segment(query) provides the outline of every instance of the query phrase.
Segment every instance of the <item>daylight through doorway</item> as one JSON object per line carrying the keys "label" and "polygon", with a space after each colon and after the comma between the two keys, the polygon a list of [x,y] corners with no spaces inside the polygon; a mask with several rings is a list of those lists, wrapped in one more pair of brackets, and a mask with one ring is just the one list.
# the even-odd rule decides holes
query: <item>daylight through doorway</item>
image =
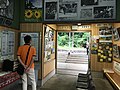
{"label": "daylight through doorway", "polygon": [[89,49],[90,33],[91,32],[58,32],[57,41],[57,73],[62,74],[67,74],[78,75],[79,72],[86,73],[86,72],[88,68],[88,63]]}

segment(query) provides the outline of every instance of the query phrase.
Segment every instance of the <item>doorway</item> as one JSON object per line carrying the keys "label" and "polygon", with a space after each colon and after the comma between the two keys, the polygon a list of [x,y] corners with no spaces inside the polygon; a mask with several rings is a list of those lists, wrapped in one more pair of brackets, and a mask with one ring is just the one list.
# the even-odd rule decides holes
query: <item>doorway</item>
{"label": "doorway", "polygon": [[[84,73],[86,73],[87,69],[88,71],[89,59],[89,53],[90,55],[89,48],[90,48],[89,45],[90,41],[89,43],[90,39],[90,32],[58,32],[57,37],[57,73],[62,74],[67,74],[78,75],[79,72]],[[87,48],[88,46],[88,50]]]}

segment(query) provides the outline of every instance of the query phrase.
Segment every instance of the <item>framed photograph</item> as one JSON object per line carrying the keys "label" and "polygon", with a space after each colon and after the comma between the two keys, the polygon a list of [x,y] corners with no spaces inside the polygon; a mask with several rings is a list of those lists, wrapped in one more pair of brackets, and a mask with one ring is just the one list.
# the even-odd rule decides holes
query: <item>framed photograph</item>
{"label": "framed photograph", "polygon": [[114,15],[114,7],[112,6],[101,6],[99,7],[94,7],[94,18],[108,19],[113,19],[114,17],[113,13]]}
{"label": "framed photograph", "polygon": [[24,15],[25,21],[32,22],[37,22],[42,21],[42,0],[25,0],[25,10],[24,14],[25,16]]}
{"label": "framed photograph", "polygon": [[119,60],[120,56],[120,46],[117,46],[117,44],[114,44],[113,47],[113,56],[114,58],[118,58]]}
{"label": "framed photograph", "polygon": [[92,8],[88,8],[90,9],[81,9],[80,16],[81,19],[88,19],[92,18],[92,10],[93,12]]}
{"label": "framed photograph", "polygon": [[45,7],[43,8],[45,9],[44,12],[45,10],[44,15],[45,20],[57,20],[57,11],[58,13],[57,9],[58,3],[56,0],[47,1],[47,0],[45,2]]}
{"label": "framed photograph", "polygon": [[81,0],[81,6],[87,6],[98,5],[98,1],[100,0]]}
{"label": "framed photograph", "polygon": [[0,0],[0,16],[10,19],[14,19],[14,0]]}
{"label": "framed photograph", "polygon": [[113,31],[113,37],[115,41],[118,41],[120,38],[119,34],[118,33],[117,28],[114,28]]}
{"label": "framed photograph", "polygon": [[70,1],[66,0],[60,0],[59,3],[59,10],[58,19],[61,20],[75,20],[79,18],[77,18],[78,16],[78,10],[77,12],[78,8],[78,0],[68,0]]}
{"label": "framed photograph", "polygon": [[42,0],[25,0],[25,9],[38,9],[42,8]]}
{"label": "framed photograph", "polygon": [[92,45],[91,43],[91,54],[97,54],[98,52],[98,44],[97,43],[93,43]]}

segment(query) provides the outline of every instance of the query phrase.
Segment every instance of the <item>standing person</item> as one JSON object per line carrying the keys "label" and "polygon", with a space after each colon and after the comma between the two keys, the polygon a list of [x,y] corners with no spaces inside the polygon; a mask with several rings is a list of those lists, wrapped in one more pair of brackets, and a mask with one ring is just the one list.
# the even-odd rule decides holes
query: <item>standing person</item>
{"label": "standing person", "polygon": [[[23,65],[25,69],[25,73],[21,76],[22,80],[22,84],[24,84],[22,86],[23,90],[27,90],[27,85],[28,81],[27,78],[30,78],[30,81],[32,85],[32,90],[36,90],[36,84],[34,70],[34,57],[36,54],[36,50],[32,45],[31,48],[30,45],[32,40],[31,36],[27,35],[24,37],[24,40],[25,44],[19,47],[18,50],[17,54],[18,58],[18,59],[22,65]],[[26,56],[29,48],[29,46],[30,48],[26,65],[25,64]]]}
{"label": "standing person", "polygon": [[87,41],[86,46],[87,54],[88,56],[89,50],[89,43]]}

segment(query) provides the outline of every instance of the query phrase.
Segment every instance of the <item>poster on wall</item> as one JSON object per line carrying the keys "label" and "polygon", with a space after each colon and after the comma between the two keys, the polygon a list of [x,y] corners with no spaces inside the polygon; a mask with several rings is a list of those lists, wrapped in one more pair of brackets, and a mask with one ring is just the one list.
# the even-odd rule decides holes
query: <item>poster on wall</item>
{"label": "poster on wall", "polygon": [[78,0],[59,0],[59,12],[58,17],[59,15],[58,19],[61,20],[75,20],[76,19],[77,20],[78,15],[77,11],[78,5]]}
{"label": "poster on wall", "polygon": [[32,22],[41,21],[42,19],[42,0],[25,0],[25,21]]}
{"label": "poster on wall", "polygon": [[118,41],[120,39],[119,36],[120,38],[117,28],[114,28],[113,31],[113,37],[114,41]]}
{"label": "poster on wall", "polygon": [[117,44],[114,44],[113,47],[113,58],[118,58],[119,60],[120,56],[120,46],[117,46]]}
{"label": "poster on wall", "polygon": [[98,62],[112,62],[112,55],[113,57],[112,53],[113,49],[112,50],[113,46],[112,48],[112,43],[106,42],[99,42],[98,47]]}
{"label": "poster on wall", "polygon": [[113,63],[113,67],[114,71],[120,75],[120,63],[115,61]]}
{"label": "poster on wall", "polygon": [[14,50],[15,38],[15,33],[11,31],[8,31],[8,40],[7,41],[8,45],[7,43],[8,47],[8,54],[10,55],[14,54]]}
{"label": "poster on wall", "polygon": [[8,32],[6,31],[2,31],[2,41],[1,39],[2,43],[1,42],[2,46],[1,44],[2,48],[2,56],[7,56],[8,55],[7,48],[8,47],[7,44],[7,36]]}
{"label": "poster on wall", "polygon": [[0,16],[7,17],[5,18],[13,19],[14,13],[14,0],[0,0]]}
{"label": "poster on wall", "polygon": [[57,7],[58,3],[57,0],[45,0],[45,5],[44,3],[45,7],[44,6],[45,11],[44,9],[45,13],[44,14],[45,20],[57,20]]}
{"label": "poster on wall", "polygon": [[1,33],[1,57],[0,57],[3,61],[3,59],[8,59],[13,60],[14,58],[14,51],[15,37],[15,33],[11,31],[5,30],[4,29]]}
{"label": "poster on wall", "polygon": [[30,35],[32,37],[32,41],[31,46],[34,46],[36,49],[36,54],[35,61],[38,61],[39,60],[38,55],[40,58],[39,53],[39,48],[40,44],[39,46],[39,40],[40,38],[39,33],[23,33],[25,32],[21,33],[20,38],[20,45],[24,45],[24,38],[26,35]]}
{"label": "poster on wall", "polygon": [[49,60],[52,53],[53,54],[55,52],[55,48],[54,39],[54,31],[50,28],[47,26],[44,31],[45,31],[44,37],[45,35],[44,42],[44,51],[45,49],[44,53],[45,55],[44,56],[45,60]]}
{"label": "poster on wall", "polygon": [[0,0],[0,24],[2,25],[9,26],[13,23],[14,15],[14,0]]}
{"label": "poster on wall", "polygon": [[108,19],[115,19],[116,17],[116,0],[81,0],[81,4],[80,15],[80,20],[87,20],[85,19],[90,20],[94,20],[101,19],[99,20],[103,19],[101,20]]}
{"label": "poster on wall", "polygon": [[[86,20],[99,20],[112,19],[116,19],[116,0],[45,0],[44,7],[44,20],[52,21],[56,20],[57,21],[65,21],[69,20],[67,21]],[[53,12],[52,10],[53,8]]]}
{"label": "poster on wall", "polygon": [[91,54],[97,54],[98,52],[98,43],[92,43],[91,46]]}

